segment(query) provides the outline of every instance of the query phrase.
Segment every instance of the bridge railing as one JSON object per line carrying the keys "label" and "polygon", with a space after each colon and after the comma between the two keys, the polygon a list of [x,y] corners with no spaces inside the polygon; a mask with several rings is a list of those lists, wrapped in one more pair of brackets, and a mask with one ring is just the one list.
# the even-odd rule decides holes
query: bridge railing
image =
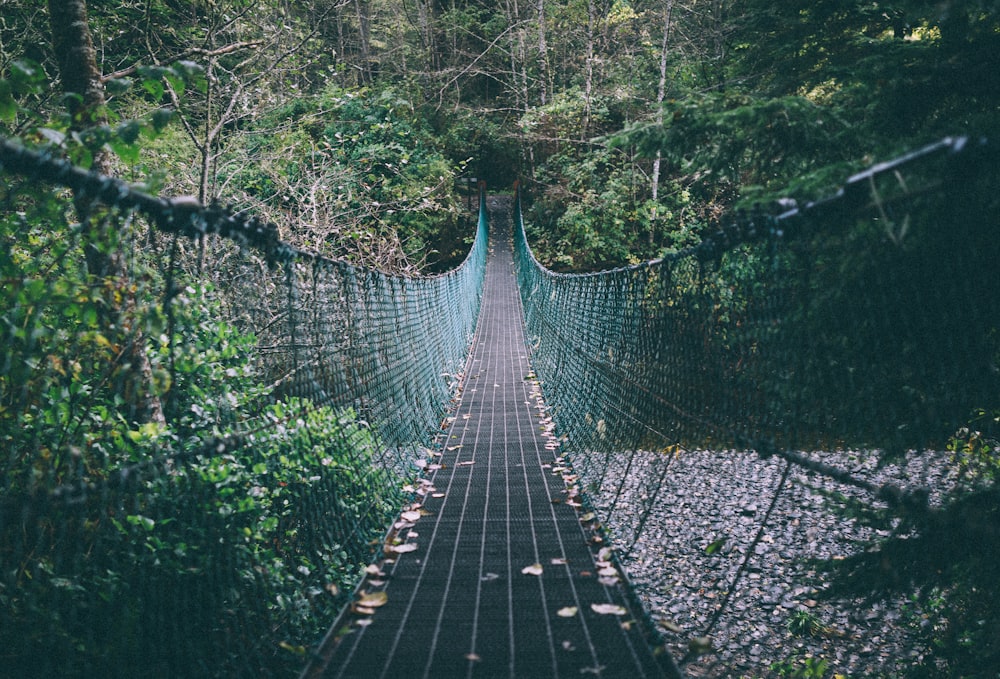
{"label": "bridge railing", "polygon": [[[538,264],[526,240],[519,208],[515,211],[515,245],[533,363],[565,452],[601,521],[612,528],[623,560],[639,542],[648,550],[644,559],[667,558],[654,536],[668,517],[654,513],[670,487],[671,461],[704,450],[755,450],[761,457],[780,456],[789,462],[871,493],[871,498],[915,515],[928,512],[926,488],[878,483],[851,472],[875,456],[881,463],[928,451],[940,451],[975,418],[986,428],[1000,415],[1000,251],[1000,221],[995,150],[986,141],[949,138],[851,177],[833,197],[773,212],[758,210],[736,214],[698,245],[654,261],[598,273],[559,275]],[[745,544],[746,557],[726,584],[731,594],[755,551]],[[726,606],[722,602],[701,634],[706,637]],[[771,514],[757,511],[759,540]]]}
{"label": "bridge railing", "polygon": [[414,493],[406,484],[415,476],[457,386],[476,321],[486,258],[486,211],[481,207],[477,238],[464,264],[447,274],[421,278],[394,277],[296,249],[280,239],[277,228],[217,206],[149,196],[120,181],[85,172],[49,155],[2,141],[0,145],[0,278],[0,470],[0,647],[4,648],[1,673],[16,676],[268,676],[294,673],[349,595],[349,589],[386,540],[387,525]]}

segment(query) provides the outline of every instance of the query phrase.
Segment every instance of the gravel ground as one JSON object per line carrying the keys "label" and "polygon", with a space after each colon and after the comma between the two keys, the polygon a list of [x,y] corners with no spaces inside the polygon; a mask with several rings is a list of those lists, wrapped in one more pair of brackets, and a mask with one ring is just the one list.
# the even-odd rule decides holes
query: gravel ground
{"label": "gravel ground", "polygon": [[[903,596],[887,600],[837,599],[823,593],[830,585],[828,574],[816,569],[809,560],[839,560],[869,548],[872,541],[890,534],[834,511],[844,503],[830,498],[832,492],[873,504],[868,493],[792,467],[785,482],[780,483],[786,464],[778,458],[762,459],[754,453],[691,451],[676,455],[637,453],[626,475],[627,459],[615,456],[596,497],[597,508],[607,510],[618,499],[609,524],[620,552],[627,551],[652,497],[654,501],[641,534],[623,563],[646,609],[662,627],[674,658],[682,660],[694,638],[710,636],[711,650],[683,664],[688,676],[735,677],[783,676],[781,669],[826,659],[828,676],[870,677],[899,675],[927,652],[917,634],[922,614]],[[879,468],[874,457],[857,453],[817,456],[876,483],[892,482],[906,488],[930,487],[932,505],[956,482],[948,471],[947,454],[912,456],[899,464]],[[735,578],[737,584],[717,621],[712,622]],[[776,502],[766,527],[754,544],[772,500]],[[797,622],[806,628],[792,634]],[[654,492],[662,475],[662,489]]]}

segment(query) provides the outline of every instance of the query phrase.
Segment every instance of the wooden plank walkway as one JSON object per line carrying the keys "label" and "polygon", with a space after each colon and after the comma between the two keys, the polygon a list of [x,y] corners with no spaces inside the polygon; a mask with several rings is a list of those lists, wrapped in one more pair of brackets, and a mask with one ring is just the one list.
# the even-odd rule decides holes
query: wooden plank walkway
{"label": "wooden plank walkway", "polygon": [[[385,584],[366,585],[365,592],[384,592],[385,602],[367,616],[345,611],[303,677],[384,679],[398,677],[658,677],[675,673],[670,657],[655,656],[644,639],[638,610],[632,609],[619,584],[601,584],[590,530],[581,523],[579,510],[567,505],[566,486],[541,428],[541,397],[531,376],[523,328],[523,313],[512,265],[509,202],[491,213],[491,245],[481,315],[458,406],[437,468],[427,476],[433,487],[423,500],[424,515],[400,533],[417,548],[380,565],[383,574],[369,578]],[[597,612],[593,606],[625,609],[622,615]],[[379,593],[371,601],[381,605]]]}

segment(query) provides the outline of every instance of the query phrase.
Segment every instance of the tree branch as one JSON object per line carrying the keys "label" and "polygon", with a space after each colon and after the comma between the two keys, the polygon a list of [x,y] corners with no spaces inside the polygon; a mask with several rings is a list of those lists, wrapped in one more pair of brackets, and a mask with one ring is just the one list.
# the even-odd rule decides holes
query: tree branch
{"label": "tree branch", "polygon": [[[259,47],[266,42],[262,40],[253,40],[234,43],[212,50],[201,48],[191,48],[183,51],[155,65],[160,65],[173,63],[196,56],[210,58],[232,53],[237,51]],[[143,65],[137,63],[129,67],[101,76],[101,82],[107,82],[108,80],[126,77],[133,74]]]}

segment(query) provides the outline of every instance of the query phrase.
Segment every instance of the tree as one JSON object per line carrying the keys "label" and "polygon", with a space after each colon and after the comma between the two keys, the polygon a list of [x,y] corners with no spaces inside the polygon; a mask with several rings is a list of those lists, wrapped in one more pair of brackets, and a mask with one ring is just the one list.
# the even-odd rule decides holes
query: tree
{"label": "tree", "polygon": [[[72,119],[71,129],[85,131],[108,124],[104,87],[90,31],[85,0],[49,0],[49,9],[53,50],[56,56],[63,90],[66,94]],[[81,199],[76,202],[81,223],[88,225],[90,229],[85,250],[88,271],[96,281],[115,280],[118,288],[108,299],[106,324],[111,327],[128,327],[127,315],[134,302],[126,288],[127,270],[122,251],[117,247],[115,235],[100,216],[92,214],[86,201]],[[132,405],[137,419],[158,422],[165,422],[161,402],[153,387],[152,368],[146,352],[144,335],[135,330],[129,341],[124,390]],[[111,156],[103,144],[94,149],[92,169],[106,175],[112,174]],[[117,292],[122,293],[118,303]]]}

